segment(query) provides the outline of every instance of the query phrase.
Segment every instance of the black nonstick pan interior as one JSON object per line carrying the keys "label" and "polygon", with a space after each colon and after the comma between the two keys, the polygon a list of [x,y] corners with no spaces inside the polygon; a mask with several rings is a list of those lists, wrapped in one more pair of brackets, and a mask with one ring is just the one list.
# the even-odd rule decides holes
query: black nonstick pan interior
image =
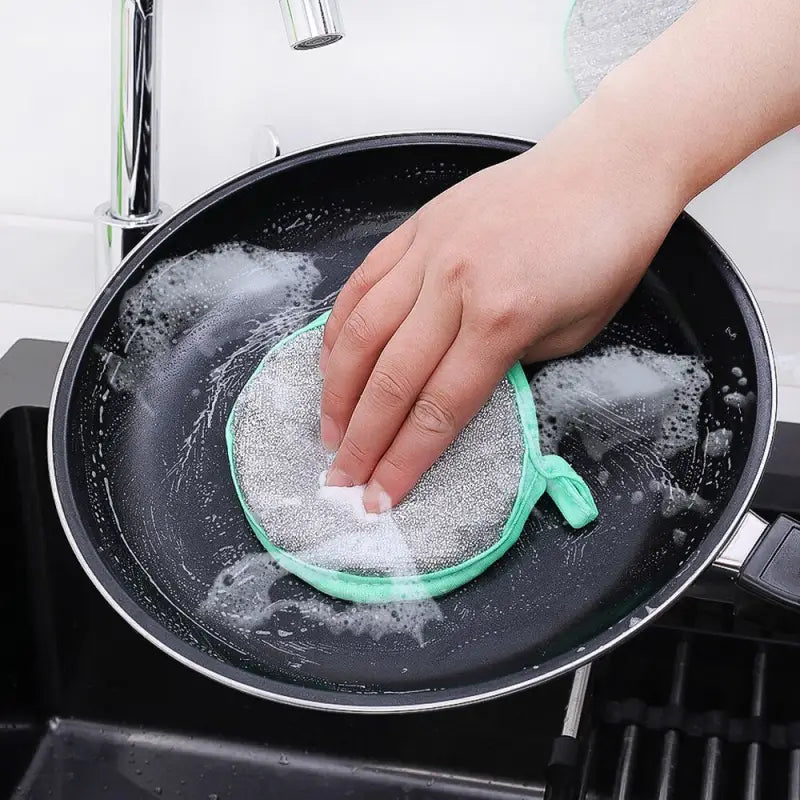
{"label": "black nonstick pan interior", "polygon": [[[597,523],[576,534],[544,499],[510,552],[483,576],[449,596],[418,604],[364,609],[326,598],[270,564],[242,514],[229,476],[223,426],[237,393],[270,346],[326,309],[350,273],[376,242],[426,201],[466,175],[522,151],[524,143],[487,137],[441,136],[392,137],[330,147],[280,161],[229,183],[180,212],[129,259],[92,308],[70,349],[58,387],[52,421],[52,467],[62,516],[81,559],[108,598],[147,636],[189,664],[248,691],[311,705],[381,709],[421,707],[478,699],[538,681],[601,651],[639,626],[677,594],[711,557],[745,506],[767,446],[772,390],[767,344],[748,294],[722,253],[689,217],[680,217],[642,284],[612,324],[587,351],[628,343],[663,353],[701,355],[712,382],[702,401],[699,444],[658,465],[642,441],[618,448],[598,462],[588,456],[578,430],[562,440],[562,452],[589,482],[601,513]],[[688,493],[697,492],[708,503],[704,510],[665,516],[662,496],[651,487],[665,475]],[[709,459],[702,446],[705,431],[724,427],[732,432],[731,452],[723,459]],[[744,406],[723,402],[740,376],[748,381]]]}

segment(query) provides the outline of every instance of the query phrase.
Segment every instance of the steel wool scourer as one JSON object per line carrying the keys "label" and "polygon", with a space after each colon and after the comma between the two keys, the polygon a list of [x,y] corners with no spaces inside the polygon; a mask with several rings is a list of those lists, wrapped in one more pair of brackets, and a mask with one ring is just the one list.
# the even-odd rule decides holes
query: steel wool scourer
{"label": "steel wool scourer", "polygon": [[323,448],[319,434],[319,410],[323,384],[318,365],[326,314],[272,347],[235,402],[225,430],[233,480],[245,514],[259,540],[281,566],[328,595],[356,602],[415,600],[447,593],[478,576],[515,543],[534,504],[547,490],[569,524],[579,528],[597,517],[597,509],[586,484],[560,456],[540,454],[534,402],[523,369],[518,363],[498,385],[488,402],[427,472],[405,500],[385,514],[367,514],[362,505],[363,487],[326,488],[325,475],[333,457]]}

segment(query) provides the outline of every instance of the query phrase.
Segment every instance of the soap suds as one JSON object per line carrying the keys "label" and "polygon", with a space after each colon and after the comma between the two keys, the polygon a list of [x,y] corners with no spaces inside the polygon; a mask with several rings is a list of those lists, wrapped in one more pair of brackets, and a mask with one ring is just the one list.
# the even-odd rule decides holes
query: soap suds
{"label": "soap suds", "polygon": [[743,410],[747,408],[755,402],[755,396],[753,392],[748,392],[746,395],[739,392],[730,392],[724,395],[723,400],[727,406],[741,410]]}
{"label": "soap suds", "polygon": [[319,488],[317,496],[337,518],[347,521],[342,528],[329,536],[316,541],[312,548],[300,550],[294,554],[303,561],[323,565],[344,563],[353,555],[355,547],[360,555],[362,568],[367,572],[380,572],[387,562],[392,564],[399,575],[414,575],[418,573],[418,568],[404,536],[393,517],[391,510],[380,513],[368,513],[363,504],[365,486],[341,487],[328,487],[325,482],[328,471],[323,471],[319,477]]}
{"label": "soap suds", "polygon": [[[142,280],[125,293],[120,301],[119,326],[124,343],[122,355],[106,353],[107,362],[106,375],[112,387],[119,391],[134,391],[141,379],[165,367],[165,359],[179,344],[186,332],[204,324],[212,324],[216,316],[244,296],[269,293],[272,304],[279,308],[299,306],[321,278],[310,256],[301,253],[277,252],[249,244],[231,243],[161,262],[148,271]],[[210,337],[198,339],[197,345],[209,358],[219,350],[219,344]]]}
{"label": "soap suds", "polygon": [[248,554],[231,566],[224,569],[217,575],[201,608],[202,613],[224,619],[227,625],[245,632],[261,633],[267,625],[280,638],[288,637],[296,627],[293,622],[299,620],[301,625],[315,623],[324,627],[335,636],[347,633],[356,636],[367,636],[376,642],[388,635],[405,635],[416,641],[419,646],[425,646],[424,631],[429,623],[443,620],[443,615],[437,603],[431,600],[376,604],[337,604],[343,609],[338,611],[333,602],[318,596],[313,599],[291,598],[273,599],[271,595],[276,584],[290,574],[278,565],[267,552]]}
{"label": "soap suds", "polygon": [[666,518],[671,518],[683,513],[691,511],[701,515],[707,515],[710,510],[710,503],[695,492],[688,492],[676,485],[664,482],[661,487],[662,500],[661,505],[661,515]]}
{"label": "soap suds", "polygon": [[[334,505],[341,509],[346,510],[354,521],[367,524],[379,522],[383,515],[367,512],[364,507],[364,500],[365,484],[349,487],[334,487],[326,485],[327,469],[319,475],[319,490],[317,496],[321,500]],[[388,507],[384,514],[390,513]]]}
{"label": "soap suds", "polygon": [[703,447],[706,454],[712,458],[720,458],[725,456],[729,453],[733,437],[733,432],[729,429],[725,428],[721,428],[713,431],[709,431],[704,442]]}
{"label": "soap suds", "polygon": [[607,348],[597,354],[552,362],[540,370],[531,382],[540,420],[540,439],[543,452],[556,452],[563,437],[571,429],[576,429],[588,454],[599,462],[609,451],[627,443],[642,439],[651,442],[654,452],[667,459],[696,444],[702,395],[711,384],[700,358],[694,356],[668,355],[626,345]]}
{"label": "soap suds", "polygon": [[[707,515],[711,504],[697,492],[682,488],[671,472],[669,459],[698,444],[702,399],[711,382],[700,357],[663,354],[628,345],[609,347],[593,355],[564,359],[545,365],[531,382],[540,420],[540,439],[543,452],[557,452],[564,437],[570,432],[575,433],[589,456],[599,462],[613,450],[626,449],[629,455],[645,465],[648,477],[647,488],[656,498],[661,516],[668,520],[683,514]],[[728,453],[734,435],[728,428],[721,428],[707,434],[702,446],[707,457],[720,458]],[[628,488],[628,502],[637,507],[646,500],[643,486]],[[604,469],[598,473],[598,484],[606,490],[610,474]]]}

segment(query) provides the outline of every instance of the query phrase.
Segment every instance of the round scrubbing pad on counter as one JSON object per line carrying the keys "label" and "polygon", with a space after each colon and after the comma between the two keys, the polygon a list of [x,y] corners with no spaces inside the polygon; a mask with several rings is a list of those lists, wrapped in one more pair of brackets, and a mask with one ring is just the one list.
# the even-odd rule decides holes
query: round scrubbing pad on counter
{"label": "round scrubbing pad on counter", "polygon": [[325,475],[333,457],[322,446],[319,433],[319,409],[323,385],[318,365],[326,314],[282,341],[270,350],[237,398],[225,429],[233,481],[246,516],[259,540],[281,566],[328,595],[356,602],[374,603],[432,597],[449,592],[478,576],[514,545],[534,504],[547,490],[569,524],[579,528],[597,517],[597,509],[586,484],[560,456],[540,454],[534,402],[523,369],[518,363],[498,385],[490,399],[402,502],[386,514],[367,514],[362,507],[363,487],[326,488]]}

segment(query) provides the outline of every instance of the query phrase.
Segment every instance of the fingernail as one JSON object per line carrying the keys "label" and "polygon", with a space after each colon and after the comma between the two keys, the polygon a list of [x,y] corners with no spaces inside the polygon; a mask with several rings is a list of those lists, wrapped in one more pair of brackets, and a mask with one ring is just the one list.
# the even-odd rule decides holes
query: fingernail
{"label": "fingernail", "polygon": [[337,467],[334,467],[328,471],[326,479],[326,486],[331,487],[352,487],[354,484],[353,480],[345,473]]}
{"label": "fingernail", "polygon": [[391,510],[392,506],[391,498],[379,483],[375,482],[371,482],[364,491],[363,503],[365,511],[369,513],[385,513]]}
{"label": "fingernail", "polygon": [[327,347],[323,347],[320,357],[319,366],[320,371],[323,376],[325,376],[330,355],[330,352]]}
{"label": "fingernail", "polygon": [[327,415],[321,415],[320,433],[323,447],[330,452],[335,452],[339,447],[341,443],[341,433],[339,427],[333,419]]}

